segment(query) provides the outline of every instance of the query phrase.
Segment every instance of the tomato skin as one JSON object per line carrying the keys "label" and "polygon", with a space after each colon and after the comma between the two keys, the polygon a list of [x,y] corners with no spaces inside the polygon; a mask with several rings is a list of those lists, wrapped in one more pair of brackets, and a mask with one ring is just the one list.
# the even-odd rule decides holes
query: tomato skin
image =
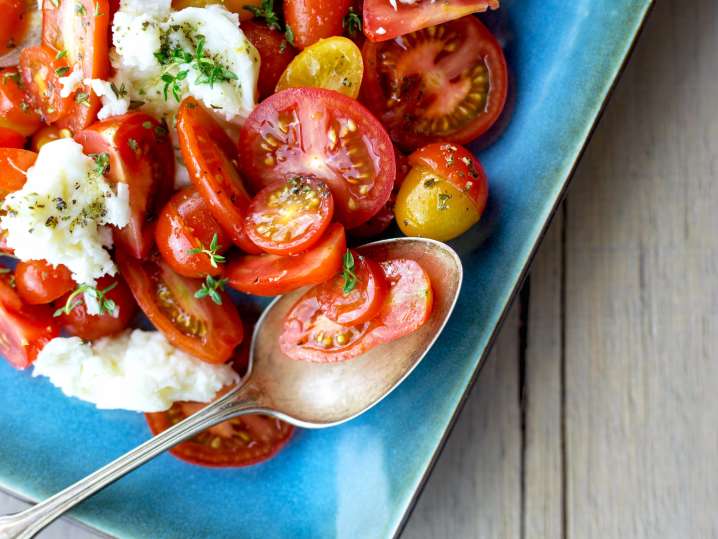
{"label": "tomato skin", "polygon": [[258,99],[262,100],[273,94],[280,78],[287,67],[299,52],[287,42],[283,34],[276,30],[271,29],[265,25],[251,21],[241,23],[241,29],[260,54],[261,62],[258,81]]}
{"label": "tomato skin", "polygon": [[[115,302],[118,309],[116,318],[109,313],[105,313],[101,315],[88,315],[85,303],[81,302],[71,310],[69,314],[63,313],[60,317],[61,324],[69,333],[85,340],[92,340],[116,334],[127,328],[137,313],[137,305],[129,288],[120,275],[110,276],[106,275],[98,280],[97,286],[98,290],[104,290],[116,283],[115,287],[106,294],[107,298]],[[59,309],[66,305],[67,295],[55,303],[55,307]]]}
{"label": "tomato skin", "polygon": [[236,307],[225,293],[220,293],[223,302],[219,306],[207,298],[199,300],[193,296],[201,286],[201,281],[188,279],[177,274],[155,254],[146,261],[137,261],[120,247],[115,254],[117,264],[139,306],[153,325],[162,332],[171,344],[200,359],[209,363],[223,363],[230,359],[235,348],[243,341],[243,326]]}
{"label": "tomato skin", "polygon": [[331,225],[323,238],[309,250],[300,254],[291,256],[269,255],[235,257],[230,259],[223,274],[232,288],[245,293],[261,296],[270,296],[283,294],[304,286],[322,283],[335,275],[342,268],[342,258],[346,250],[346,239],[343,227],[336,223]]}
{"label": "tomato skin", "polygon": [[247,236],[243,226],[245,213],[250,201],[250,197],[245,188],[236,166],[236,148],[223,129],[204,107],[195,98],[187,97],[181,102],[177,116],[177,128],[181,152],[193,183],[208,204],[217,221],[221,224],[234,243],[247,253],[256,254],[261,252]]}
{"label": "tomato skin", "polygon": [[22,188],[26,181],[26,177],[25,172],[34,165],[37,157],[36,153],[26,150],[11,148],[0,148],[0,198],[3,199],[10,193],[18,190]]}
{"label": "tomato skin", "polygon": [[33,134],[31,141],[31,150],[38,153],[42,147],[49,142],[63,138],[70,138],[73,136],[71,131],[66,128],[60,128],[56,126],[46,126],[41,128]]}
{"label": "tomato skin", "polygon": [[15,273],[17,293],[25,303],[32,305],[43,304],[48,304],[73,290],[75,286],[71,273],[65,266],[61,265],[54,267],[43,260],[35,260],[31,261],[21,261],[17,263]]}
{"label": "tomato skin", "polygon": [[21,43],[27,30],[28,20],[27,9],[28,3],[24,0],[3,0],[0,4],[0,55],[5,54],[14,49]]}
{"label": "tomato skin", "polygon": [[25,305],[16,292],[10,285],[7,279],[0,279],[0,354],[15,368],[24,369],[33,362],[42,348],[51,340],[59,335],[60,327],[52,316],[51,309],[43,305]]}
{"label": "tomato skin", "polygon": [[276,181],[298,176],[314,177],[325,182],[331,190],[334,199],[336,219],[348,228],[357,227],[376,214],[389,199],[396,175],[396,165],[392,144],[385,130],[372,114],[356,101],[337,92],[318,88],[291,88],[275,94],[256,107],[245,123],[240,134],[240,161],[253,188],[257,191]]}
{"label": "tomato skin", "polygon": [[152,117],[142,112],[132,112],[96,123],[77,134],[75,138],[83,147],[85,153],[108,153],[111,161],[107,179],[115,183],[126,183],[129,187],[130,207],[131,213],[129,225],[114,231],[114,238],[138,259],[147,257],[154,243],[152,222],[174,191],[174,153],[165,127]]}
{"label": "tomato skin", "polygon": [[398,3],[396,9],[386,0],[364,0],[363,13],[363,25],[364,33],[372,42],[379,42],[389,40],[425,28],[463,17],[470,14],[499,8],[499,0],[445,0],[441,2],[431,2],[421,1],[413,5]]}
{"label": "tomato skin", "polygon": [[198,278],[207,275],[219,275],[222,270],[219,266],[213,267],[207,254],[203,253],[191,254],[192,249],[209,247],[215,234],[217,235],[218,255],[225,253],[229,246],[228,237],[215,219],[206,203],[194,186],[189,186],[175,194],[165,206],[160,213],[155,230],[155,238],[157,246],[163,258],[175,272],[186,277]]}
{"label": "tomato skin", "polygon": [[10,129],[4,127],[0,127],[0,147],[4,148],[8,148],[23,149],[25,141],[25,137],[21,134],[17,132]]}
{"label": "tomato skin", "polygon": [[47,46],[42,45],[34,47],[27,47],[20,53],[19,64],[20,74],[30,102],[31,108],[40,112],[44,121],[49,124],[53,124],[69,113],[72,107],[72,97],[60,97],[61,87],[58,72],[70,69],[66,58],[56,59],[57,52]]}
{"label": "tomato skin", "polygon": [[[283,331],[279,338],[281,351],[292,359],[314,362],[340,362],[358,357],[376,346],[390,342],[414,332],[428,320],[433,306],[433,293],[430,278],[416,261],[407,259],[392,259],[380,263],[390,288],[378,315],[364,324],[351,327],[341,326],[329,320],[324,313],[324,307],[309,292],[299,300],[287,315]],[[334,337],[324,343],[328,334]],[[337,336],[342,336],[342,341],[337,340]]]}
{"label": "tomato skin", "polygon": [[11,67],[0,70],[0,127],[12,130],[24,136],[28,136],[35,132],[42,124],[41,118],[33,109],[28,101],[24,92],[19,83],[22,79],[17,68]]}
{"label": "tomato skin", "polygon": [[[404,149],[413,150],[430,143],[440,141],[465,144],[480,136],[492,127],[503,111],[508,94],[508,70],[501,46],[487,28],[472,15],[383,43],[366,42],[362,50],[366,69],[361,97],[387,128],[393,140]],[[444,48],[450,44],[454,49],[448,55]]]}
{"label": "tomato skin", "polygon": [[309,46],[321,39],[343,34],[343,19],[352,5],[354,0],[284,0],[284,15],[286,23],[290,26],[294,35],[294,44],[301,49]]}
{"label": "tomato skin", "polygon": [[290,255],[302,252],[318,242],[328,227],[334,214],[333,197],[324,183],[315,179],[299,177],[271,184],[257,194],[249,207],[245,223],[245,230],[254,244],[270,254]]}

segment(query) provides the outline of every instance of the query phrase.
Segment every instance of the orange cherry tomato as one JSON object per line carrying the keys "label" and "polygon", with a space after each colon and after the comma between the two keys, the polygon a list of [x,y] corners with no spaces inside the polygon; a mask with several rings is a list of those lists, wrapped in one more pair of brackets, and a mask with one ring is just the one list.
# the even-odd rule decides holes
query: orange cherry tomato
{"label": "orange cherry tomato", "polygon": [[284,0],[283,5],[286,24],[290,27],[294,37],[294,44],[301,49],[308,47],[320,39],[343,34],[343,20],[354,0]]}
{"label": "orange cherry tomato", "polygon": [[287,42],[285,36],[277,30],[271,29],[267,26],[253,21],[248,21],[241,24],[241,29],[260,54],[261,62],[258,80],[258,96],[260,101],[274,93],[276,85],[286,68],[297,54],[297,50]]}
{"label": "orange cherry tomato", "polygon": [[42,45],[26,48],[20,53],[19,68],[25,90],[32,108],[40,113],[44,121],[49,124],[54,123],[70,114],[73,106],[73,96],[61,97],[62,85],[59,81],[60,77],[68,75],[71,70],[66,57],[57,58],[58,53],[49,47]]}
{"label": "orange cherry tomato", "polygon": [[76,286],[69,269],[63,265],[54,266],[43,260],[19,261],[15,269],[16,291],[25,303],[33,305],[50,303],[73,290]]}
{"label": "orange cherry tomato", "polygon": [[8,128],[0,127],[0,148],[8,148],[23,149],[25,141],[25,137],[21,134]]}
{"label": "orange cherry tomato", "polygon": [[22,188],[26,181],[26,172],[35,162],[37,157],[36,153],[26,150],[11,148],[0,148],[0,199],[4,199],[6,195]]}

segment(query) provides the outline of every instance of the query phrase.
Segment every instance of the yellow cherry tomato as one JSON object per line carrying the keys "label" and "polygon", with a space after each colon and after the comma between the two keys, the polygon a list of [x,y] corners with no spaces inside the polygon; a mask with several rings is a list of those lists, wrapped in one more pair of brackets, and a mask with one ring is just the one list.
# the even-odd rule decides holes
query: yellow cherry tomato
{"label": "yellow cherry tomato", "polygon": [[409,236],[417,236],[430,238],[441,241],[448,241],[462,234],[479,221],[480,215],[475,203],[462,191],[424,166],[414,166],[406,177],[400,188],[394,209],[397,223],[403,233]]}
{"label": "yellow cherry tomato", "polygon": [[31,150],[38,153],[42,147],[49,142],[62,138],[70,138],[73,136],[71,131],[66,128],[61,128],[53,126],[45,126],[40,129],[32,136],[31,143]]}
{"label": "yellow cherry tomato", "polygon": [[298,54],[285,70],[277,84],[276,91],[280,91],[288,88],[307,87],[315,87],[333,90],[354,98],[358,96],[362,80],[364,67],[361,51],[354,42],[347,38],[337,36],[318,41]]}
{"label": "yellow cherry tomato", "polygon": [[237,13],[239,16],[240,20],[247,20],[253,17],[252,13],[248,10],[244,6],[257,7],[261,5],[262,0],[172,0],[172,7],[176,10],[180,10],[189,7],[206,7],[207,5],[218,4],[222,4],[230,11]]}

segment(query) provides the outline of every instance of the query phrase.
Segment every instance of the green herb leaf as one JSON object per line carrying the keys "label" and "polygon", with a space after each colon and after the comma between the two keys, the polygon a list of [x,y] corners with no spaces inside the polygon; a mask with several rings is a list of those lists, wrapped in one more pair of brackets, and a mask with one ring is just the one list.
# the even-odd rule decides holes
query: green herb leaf
{"label": "green herb leaf", "polygon": [[58,52],[55,57],[55,60],[59,60],[66,56],[67,54],[67,50],[62,50]]}
{"label": "green herb leaf", "polygon": [[343,19],[343,27],[346,33],[349,37],[353,37],[357,34],[362,32],[362,21],[360,16],[354,11],[353,7],[350,7],[348,12]]}
{"label": "green herb leaf", "polygon": [[225,285],[229,279],[224,278],[220,279],[216,279],[208,274],[202,287],[195,292],[194,297],[198,299],[209,297],[215,304],[220,305],[222,304],[222,298],[219,292],[224,290]]}
{"label": "green herb leaf", "polygon": [[104,152],[103,153],[89,154],[92,157],[96,164],[95,172],[101,176],[105,174],[109,169],[110,167],[110,157],[108,153]]}
{"label": "green herb leaf", "polygon": [[355,262],[354,257],[351,251],[347,250],[343,259],[343,268],[342,277],[344,280],[343,293],[346,295],[352,292],[358,283],[358,279],[354,271],[355,267]]}
{"label": "green herb leaf", "polygon": [[75,98],[75,102],[79,104],[81,104],[88,107],[90,106],[89,95],[88,93],[79,91],[76,95]]}
{"label": "green herb leaf", "polygon": [[188,250],[188,254],[196,255],[197,254],[204,254],[208,256],[212,267],[217,269],[218,265],[226,262],[226,257],[225,257],[217,252],[222,249],[222,245],[218,245],[218,236],[215,232],[210,243],[209,248],[205,248],[201,243],[199,247]]}
{"label": "green herb leaf", "polygon": [[103,290],[99,290],[91,285],[83,284],[77,287],[68,297],[64,306],[54,312],[54,317],[58,317],[64,314],[69,315],[73,309],[82,304],[84,300],[80,297],[86,293],[92,295],[97,301],[99,305],[99,315],[108,314],[113,314],[117,308],[116,302],[105,296],[119,284],[115,282]]}
{"label": "green herb leaf", "polygon": [[290,25],[288,24],[287,23],[284,34],[286,40],[290,45],[294,46],[295,43],[294,38],[294,33]]}
{"label": "green herb leaf", "polygon": [[64,67],[60,67],[55,70],[56,74],[60,77],[63,77],[67,75],[70,71],[70,67],[66,66],[62,66]]}
{"label": "green herb leaf", "polygon": [[252,13],[255,19],[263,20],[268,27],[271,29],[282,31],[280,19],[274,8],[274,0],[262,0],[261,5],[259,6],[246,5],[242,8]]}

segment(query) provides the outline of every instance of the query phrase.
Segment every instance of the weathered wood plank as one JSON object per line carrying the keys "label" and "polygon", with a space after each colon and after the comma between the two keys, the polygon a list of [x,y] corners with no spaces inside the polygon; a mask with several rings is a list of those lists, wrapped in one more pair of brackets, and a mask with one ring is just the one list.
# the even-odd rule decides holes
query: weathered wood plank
{"label": "weathered wood plank", "polygon": [[715,71],[718,46],[718,4],[715,0],[659,1],[635,57],[588,152],[569,199],[567,216],[566,361],[567,536],[601,538],[718,537],[718,448],[716,394],[718,386],[718,234],[718,78]]}
{"label": "weathered wood plank", "polygon": [[518,306],[514,306],[474,389],[433,472],[403,535],[403,539],[472,538],[487,538],[491,537],[511,539],[520,537],[520,475],[521,441],[519,391]]}

